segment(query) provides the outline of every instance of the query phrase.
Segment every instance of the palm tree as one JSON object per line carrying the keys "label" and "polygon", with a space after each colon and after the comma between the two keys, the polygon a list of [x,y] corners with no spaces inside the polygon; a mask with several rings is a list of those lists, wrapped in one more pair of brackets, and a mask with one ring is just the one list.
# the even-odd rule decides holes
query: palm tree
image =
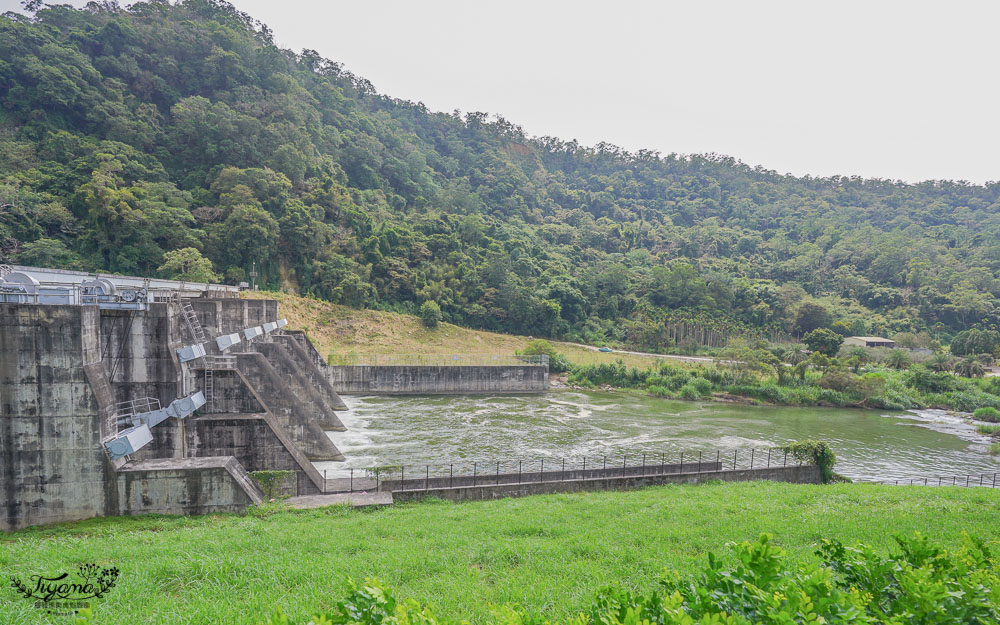
{"label": "palm tree", "polygon": [[804,361],[809,358],[803,345],[795,345],[785,350],[784,361],[789,364],[796,365]]}
{"label": "palm tree", "polygon": [[982,377],[985,372],[982,364],[973,357],[966,357],[953,366],[955,373],[961,376],[970,378],[975,377]]}
{"label": "palm tree", "polygon": [[887,366],[897,369],[907,369],[913,363],[908,353],[900,349],[893,349],[887,356],[885,362]]}
{"label": "palm tree", "polygon": [[853,365],[854,372],[858,373],[859,368],[866,363],[872,360],[872,356],[868,349],[860,346],[853,346],[846,354],[849,362]]}
{"label": "palm tree", "polygon": [[953,364],[952,358],[947,354],[943,352],[937,352],[930,358],[929,358],[925,364],[932,369],[939,372],[943,372],[952,370]]}

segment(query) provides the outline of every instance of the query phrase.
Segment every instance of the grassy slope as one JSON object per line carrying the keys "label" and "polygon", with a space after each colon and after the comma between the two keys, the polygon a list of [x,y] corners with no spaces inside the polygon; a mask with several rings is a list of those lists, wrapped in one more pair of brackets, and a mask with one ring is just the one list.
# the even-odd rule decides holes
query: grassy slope
{"label": "grassy slope", "polygon": [[[280,314],[289,320],[289,328],[305,330],[322,355],[332,354],[470,354],[511,355],[525,347],[530,338],[468,329],[445,323],[434,330],[425,328],[418,317],[389,312],[355,309],[318,300],[280,292],[244,292],[245,297],[278,299]],[[660,359],[616,353],[600,353],[569,344],[554,342],[558,349],[577,364],[589,364],[615,361],[622,358],[629,366],[648,367]]]}
{"label": "grassy slope", "polygon": [[[586,608],[597,589],[614,584],[648,591],[665,567],[688,571],[704,563],[707,551],[721,552],[726,541],[752,539],[766,530],[796,559],[810,559],[821,537],[836,537],[849,544],[864,541],[888,550],[893,533],[923,532],[946,545],[955,545],[964,530],[975,536],[996,538],[1000,507],[1000,492],[986,489],[895,487],[868,485],[797,486],[765,482],[656,487],[641,491],[542,496],[468,504],[418,503],[370,512],[332,508],[301,512],[281,512],[262,519],[251,516],[163,517],[100,519],[0,536],[0,564],[5,573],[26,577],[34,573],[54,573],[87,561],[121,568],[120,584],[98,603],[98,623],[155,623],[250,623],[278,605],[294,616],[329,607],[344,594],[347,579],[377,576],[398,589],[401,596],[431,600],[444,617],[469,617],[475,622],[491,621],[489,604],[516,603],[555,619]],[[45,622],[38,611],[7,587],[0,590],[0,622],[18,624]]]}

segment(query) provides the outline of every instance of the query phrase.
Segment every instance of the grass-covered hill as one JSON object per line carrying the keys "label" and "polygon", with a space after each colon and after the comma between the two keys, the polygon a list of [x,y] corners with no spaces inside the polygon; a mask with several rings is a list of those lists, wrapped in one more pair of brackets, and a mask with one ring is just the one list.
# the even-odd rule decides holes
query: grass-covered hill
{"label": "grass-covered hill", "polygon": [[529,137],[510,121],[480,113],[440,113],[378,93],[369,82],[309,50],[298,54],[276,47],[266,27],[219,0],[143,1],[124,9],[111,2],[42,8],[30,16],[0,16],[0,261],[238,282],[256,266],[264,286],[294,290],[346,305],[415,312],[422,302],[435,300],[452,323],[503,332],[590,341],[615,340],[654,350],[689,341],[719,344],[731,335],[751,331],[774,337],[844,320],[845,332],[876,334],[907,330],[945,337],[966,326],[998,322],[1000,185],[783,176],[727,157],[629,153],[610,145],[586,146],[549,137]]}

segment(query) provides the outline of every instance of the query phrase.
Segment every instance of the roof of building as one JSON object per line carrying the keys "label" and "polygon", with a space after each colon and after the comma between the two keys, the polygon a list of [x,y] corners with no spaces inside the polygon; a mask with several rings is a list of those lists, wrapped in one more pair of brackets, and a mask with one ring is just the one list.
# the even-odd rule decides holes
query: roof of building
{"label": "roof of building", "polygon": [[894,343],[893,340],[881,337],[871,337],[857,336],[848,337],[846,338],[857,339],[862,340],[866,342],[890,342]]}

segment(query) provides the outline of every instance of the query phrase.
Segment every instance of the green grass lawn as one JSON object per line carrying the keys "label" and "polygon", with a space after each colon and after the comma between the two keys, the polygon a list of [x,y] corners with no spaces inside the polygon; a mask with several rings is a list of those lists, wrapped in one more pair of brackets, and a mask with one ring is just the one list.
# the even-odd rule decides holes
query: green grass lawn
{"label": "green grass lawn", "polygon": [[[795,559],[811,559],[820,538],[835,537],[848,544],[864,541],[887,551],[895,534],[919,531],[948,546],[959,543],[963,531],[984,538],[1000,537],[1000,490],[852,485],[808,486],[763,482],[656,487],[640,491],[557,495],[461,504],[428,502],[366,512],[338,508],[276,513],[269,516],[151,517],[103,519],[28,530],[0,536],[0,567],[6,575],[53,574],[88,561],[121,569],[118,586],[97,603],[97,623],[254,623],[278,606],[296,618],[327,608],[344,595],[348,580],[377,576],[404,596],[432,602],[440,616],[490,622],[492,604],[513,603],[555,620],[586,608],[597,590],[610,584],[649,591],[665,567],[689,572],[705,562],[707,551],[724,554],[724,542],[753,539],[767,531]],[[6,586],[0,593],[0,622],[15,624],[48,623],[44,614]]]}

